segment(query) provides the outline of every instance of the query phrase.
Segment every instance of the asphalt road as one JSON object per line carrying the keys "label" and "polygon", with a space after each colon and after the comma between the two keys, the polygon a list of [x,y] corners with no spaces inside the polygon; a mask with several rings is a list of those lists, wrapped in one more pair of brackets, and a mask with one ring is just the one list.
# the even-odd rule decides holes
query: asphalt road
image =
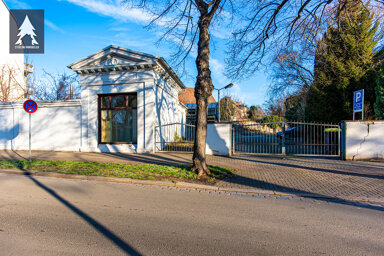
{"label": "asphalt road", "polygon": [[383,211],[320,201],[264,198],[260,198],[201,191],[101,182],[71,180],[41,177],[33,177],[0,174],[0,255],[122,255],[126,254],[155,255],[384,255],[384,215]]}

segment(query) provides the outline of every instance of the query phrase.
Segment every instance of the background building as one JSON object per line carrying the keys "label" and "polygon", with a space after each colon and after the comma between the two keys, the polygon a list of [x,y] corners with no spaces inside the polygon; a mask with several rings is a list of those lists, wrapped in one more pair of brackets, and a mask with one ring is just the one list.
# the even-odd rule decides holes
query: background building
{"label": "background building", "polygon": [[3,0],[0,0],[0,69],[0,102],[9,102],[22,101],[25,99],[26,85],[26,78],[27,72],[32,67],[28,66],[28,70],[25,69],[24,60],[24,54],[9,54],[10,44],[9,36],[10,34],[9,27],[9,23],[10,17],[9,10]]}
{"label": "background building", "polygon": [[227,121],[236,122],[249,120],[248,119],[249,108],[242,103],[243,102],[233,100],[228,96],[224,96],[220,101],[220,110],[221,120],[223,121]]}
{"label": "background building", "polygon": [[[195,124],[196,120],[196,99],[194,95],[194,88],[185,88],[184,90],[180,92],[178,97],[180,102],[184,104],[188,109],[187,114],[187,121],[185,121],[189,124]],[[217,105],[216,101],[213,96],[210,96],[208,100],[209,105],[208,106],[208,123],[212,123],[217,121]]]}

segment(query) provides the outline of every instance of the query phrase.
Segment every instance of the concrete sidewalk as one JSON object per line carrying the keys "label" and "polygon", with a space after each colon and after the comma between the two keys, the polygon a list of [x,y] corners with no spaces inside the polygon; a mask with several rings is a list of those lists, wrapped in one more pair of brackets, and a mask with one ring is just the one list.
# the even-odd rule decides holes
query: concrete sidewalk
{"label": "concrete sidewalk", "polygon": [[[308,195],[318,197],[337,198],[347,200],[362,200],[384,202],[384,162],[348,162],[333,158],[295,157],[239,155],[232,157],[207,156],[208,164],[236,169],[235,175],[216,184],[220,188],[237,191],[268,191],[280,194]],[[120,154],[73,152],[56,152],[34,151],[32,156],[37,159],[112,162],[116,162],[132,164],[141,164],[145,163],[166,165],[185,164],[191,164],[192,154],[170,153],[144,154]],[[25,158],[29,155],[27,151],[0,151],[0,158],[17,159]]]}

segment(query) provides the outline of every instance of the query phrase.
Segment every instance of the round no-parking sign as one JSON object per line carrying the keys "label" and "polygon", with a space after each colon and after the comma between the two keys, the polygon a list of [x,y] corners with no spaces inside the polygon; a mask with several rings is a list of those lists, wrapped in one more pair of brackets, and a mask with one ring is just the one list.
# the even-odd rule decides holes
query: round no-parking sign
{"label": "round no-parking sign", "polygon": [[38,107],[37,103],[35,101],[31,100],[28,100],[24,102],[24,106],[23,106],[25,111],[28,113],[33,113],[37,111]]}

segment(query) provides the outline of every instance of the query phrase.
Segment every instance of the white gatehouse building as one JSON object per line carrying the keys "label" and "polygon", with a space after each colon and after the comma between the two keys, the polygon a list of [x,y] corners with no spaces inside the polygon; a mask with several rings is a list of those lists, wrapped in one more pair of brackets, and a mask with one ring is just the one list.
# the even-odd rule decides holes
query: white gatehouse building
{"label": "white gatehouse building", "polygon": [[[81,76],[81,99],[74,100],[47,102],[38,102],[39,108],[37,112],[32,115],[32,147],[36,150],[62,150],[92,152],[111,152],[142,153],[155,151],[155,127],[164,124],[177,123],[181,124],[185,123],[186,108],[178,99],[178,94],[184,90],[185,86],[163,58],[111,45],[93,54],[70,65],[68,67]],[[28,150],[28,115],[23,109],[23,102],[0,103],[0,149]]]}

